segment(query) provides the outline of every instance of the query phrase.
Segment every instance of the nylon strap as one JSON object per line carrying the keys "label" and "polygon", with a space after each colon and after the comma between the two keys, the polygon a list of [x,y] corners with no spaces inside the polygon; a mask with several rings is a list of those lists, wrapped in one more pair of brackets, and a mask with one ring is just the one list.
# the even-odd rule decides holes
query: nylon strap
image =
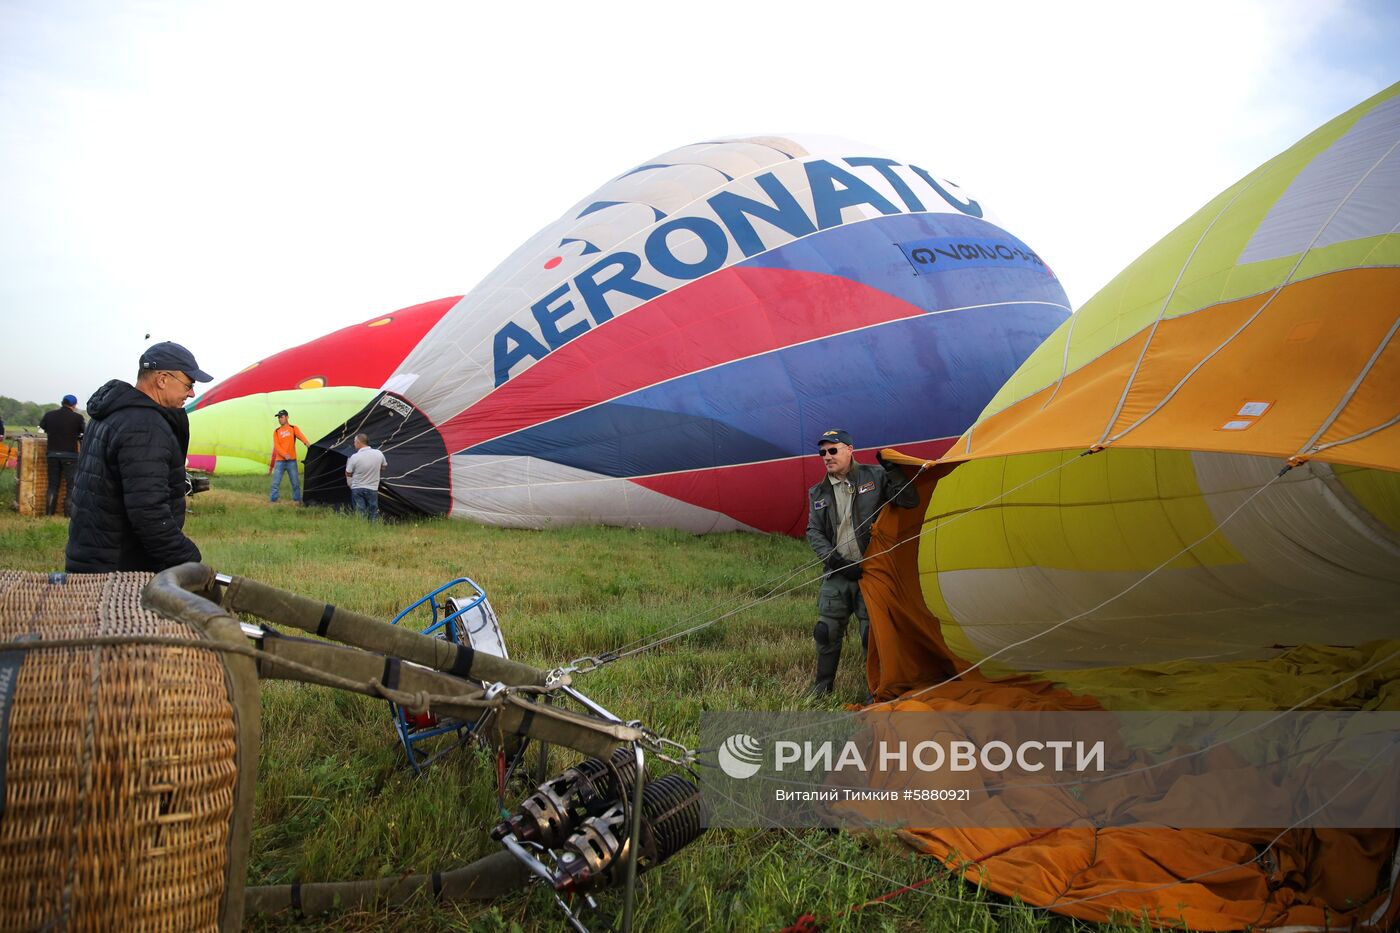
{"label": "nylon strap", "polygon": [[467,644],[458,646],[458,651],[448,672],[464,679],[469,678],[475,657],[475,650],[473,646]]}
{"label": "nylon strap", "polygon": [[331,619],[335,611],[335,606],[332,604],[325,604],[316,632],[318,636],[325,637],[328,630]]}
{"label": "nylon strap", "polygon": [[[28,652],[22,649],[0,652],[0,816],[4,814],[5,805],[8,735],[10,712],[17,689],[20,669]],[[34,634],[27,634],[14,639],[20,641],[37,640],[38,636]]]}

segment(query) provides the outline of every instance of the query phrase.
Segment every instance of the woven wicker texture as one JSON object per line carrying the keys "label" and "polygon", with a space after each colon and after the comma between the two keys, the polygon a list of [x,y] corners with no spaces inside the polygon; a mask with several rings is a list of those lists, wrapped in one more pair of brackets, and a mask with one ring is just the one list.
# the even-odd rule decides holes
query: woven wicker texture
{"label": "woven wicker texture", "polygon": [[[101,931],[218,929],[225,884],[236,775],[235,721],[220,657],[215,651],[143,644],[24,651],[10,710],[3,813],[0,817],[0,930],[64,929]],[[47,640],[103,636],[199,638],[192,629],[139,608],[139,594],[149,574],[70,575],[64,584],[50,584],[44,574],[0,571],[0,642],[32,635]]]}

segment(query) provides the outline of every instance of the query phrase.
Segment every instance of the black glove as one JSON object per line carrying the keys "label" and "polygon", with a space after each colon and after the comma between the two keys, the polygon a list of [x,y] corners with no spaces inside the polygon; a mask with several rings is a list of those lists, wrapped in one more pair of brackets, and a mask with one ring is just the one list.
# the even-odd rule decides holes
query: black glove
{"label": "black glove", "polygon": [[827,576],[839,576],[849,580],[859,580],[864,573],[859,563],[854,563],[846,559],[839,551],[833,550],[824,561]]}
{"label": "black glove", "polygon": [[897,464],[885,460],[881,455],[877,454],[877,462],[886,472],[890,477],[898,482],[902,485],[908,482],[908,478]]}

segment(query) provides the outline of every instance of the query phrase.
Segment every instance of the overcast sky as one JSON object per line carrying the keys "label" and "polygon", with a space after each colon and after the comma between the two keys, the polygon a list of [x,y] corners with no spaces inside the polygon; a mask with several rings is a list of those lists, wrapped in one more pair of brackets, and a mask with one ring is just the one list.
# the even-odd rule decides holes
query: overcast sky
{"label": "overcast sky", "polygon": [[185,343],[218,379],[274,352],[399,307],[466,292],[518,244],[609,179],[663,151],[718,136],[807,132],[855,138],[960,184],[1052,264],[1076,308],[1136,256],[1230,183],[1324,122],[1400,78],[1400,2],[1356,2],[992,3],[846,3],[707,0],[694,3],[435,3],[0,0],[0,394],[47,403],[70,391],[81,401],[109,377],[131,379],[141,349],[161,338]]}

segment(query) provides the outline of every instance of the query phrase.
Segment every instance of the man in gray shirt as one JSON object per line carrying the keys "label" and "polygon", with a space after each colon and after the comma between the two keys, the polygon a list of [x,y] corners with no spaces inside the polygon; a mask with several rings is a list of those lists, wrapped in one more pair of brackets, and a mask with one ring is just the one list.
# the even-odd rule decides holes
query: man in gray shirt
{"label": "man in gray shirt", "polygon": [[377,521],[379,516],[378,501],[378,489],[381,471],[387,464],[387,460],[381,452],[369,446],[367,433],[358,433],[354,438],[355,453],[347,459],[345,476],[350,489],[351,500],[357,513],[366,516],[371,523]]}

